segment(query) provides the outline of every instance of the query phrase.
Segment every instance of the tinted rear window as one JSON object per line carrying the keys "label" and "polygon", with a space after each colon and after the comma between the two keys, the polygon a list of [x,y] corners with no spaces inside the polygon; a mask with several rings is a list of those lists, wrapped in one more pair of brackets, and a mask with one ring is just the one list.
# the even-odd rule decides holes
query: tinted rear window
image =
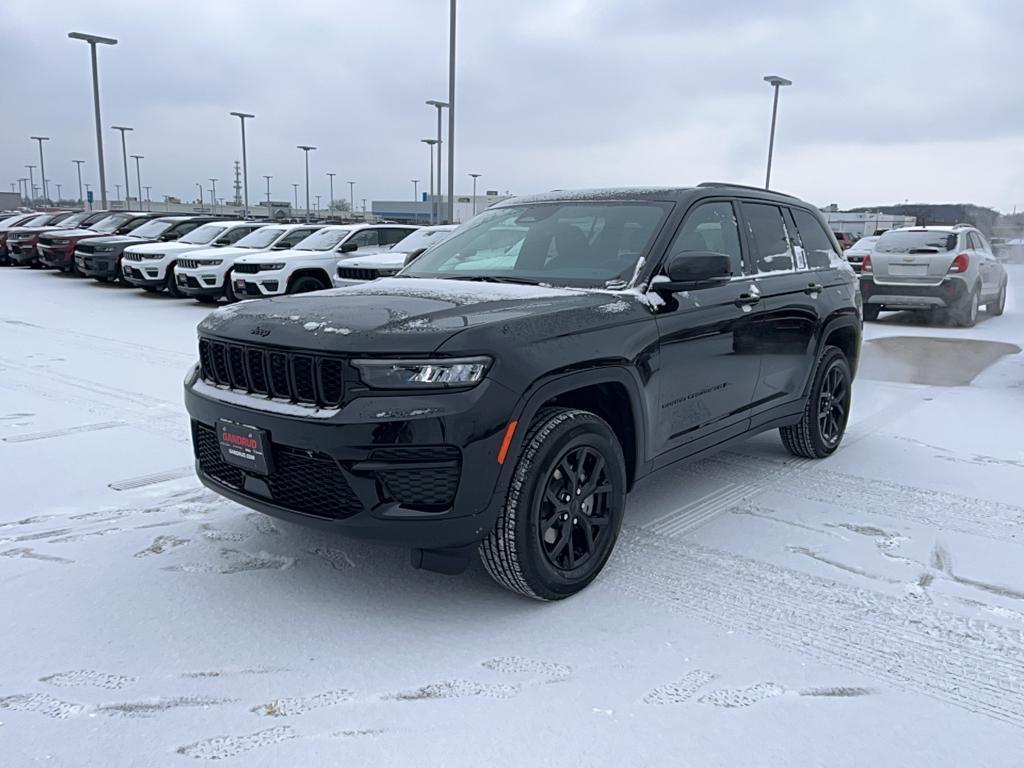
{"label": "tinted rear window", "polygon": [[881,236],[874,247],[875,251],[885,253],[911,253],[917,251],[935,251],[942,252],[954,250],[957,244],[957,235],[954,233],[938,231],[890,231]]}

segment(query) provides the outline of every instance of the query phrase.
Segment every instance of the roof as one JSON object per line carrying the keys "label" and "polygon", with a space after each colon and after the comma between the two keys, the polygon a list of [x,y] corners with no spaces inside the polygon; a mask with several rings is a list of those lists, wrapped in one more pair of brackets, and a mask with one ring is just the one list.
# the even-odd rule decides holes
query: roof
{"label": "roof", "polygon": [[960,224],[954,225],[919,225],[895,228],[889,229],[888,232],[901,231],[901,232],[914,231],[934,231],[951,233],[957,231],[965,229],[978,229],[972,225]]}
{"label": "roof", "polygon": [[803,202],[790,195],[757,187],[721,182],[703,182],[697,185],[688,187],[641,187],[601,188],[570,190],[555,190],[545,193],[510,198],[494,204],[490,209],[525,204],[552,202],[577,201],[581,202],[626,201],[678,202],[688,198],[713,194],[729,194],[760,198],[782,202]]}

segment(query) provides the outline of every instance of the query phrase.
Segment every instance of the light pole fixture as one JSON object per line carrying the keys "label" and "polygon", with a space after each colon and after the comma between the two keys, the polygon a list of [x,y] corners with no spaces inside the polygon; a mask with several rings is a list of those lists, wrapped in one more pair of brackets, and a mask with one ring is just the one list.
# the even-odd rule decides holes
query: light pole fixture
{"label": "light pole fixture", "polygon": [[310,222],[310,200],[309,177],[309,163],[308,158],[309,152],[316,149],[316,147],[307,145],[297,145],[297,147],[304,152],[305,162],[305,186],[306,208],[306,222]]}
{"label": "light pole fixture", "polygon": [[[456,0],[450,0],[449,67],[449,83],[448,104],[449,116],[448,141],[449,145],[448,156],[448,194],[447,219],[450,223],[454,217],[454,169],[455,147],[455,93],[456,71]],[[440,156],[439,158],[439,171],[440,169]]]}
{"label": "light pole fixture", "polygon": [[779,96],[780,87],[792,85],[792,81],[777,75],[764,76],[763,80],[773,86],[774,92],[771,124],[769,144],[767,165],[765,187],[767,190],[770,186],[771,171],[776,125]]}
{"label": "light pole fixture", "polygon": [[330,195],[329,200],[328,211],[330,212],[333,208],[334,197],[333,184],[333,180],[336,173],[332,172],[327,172],[326,174],[329,178],[329,183],[330,187],[329,192]]}
{"label": "light pole fixture", "polygon": [[[142,191],[141,179],[140,164],[141,159],[144,159],[144,156],[138,155],[132,155],[131,157],[135,160],[137,179],[137,194],[138,198],[141,198]],[[137,202],[141,203],[141,199],[137,200]]]}
{"label": "light pole fixture", "polygon": [[111,126],[112,129],[120,131],[121,137],[124,170],[125,190],[125,203],[127,207],[127,200],[130,196],[130,189],[128,169],[125,136],[126,132],[134,129],[124,126]]}
{"label": "light pole fixture", "polygon": [[84,162],[83,160],[73,160],[72,162],[76,164],[78,180],[79,194],[79,204],[82,205],[83,203],[82,187],[81,166]]}
{"label": "light pole fixture", "polygon": [[355,212],[354,207],[354,189],[355,181],[351,181],[346,182],[350,185],[350,215],[354,216]]}
{"label": "light pole fixture", "polygon": [[239,118],[241,125],[242,157],[243,185],[243,191],[244,211],[243,218],[248,218],[249,213],[248,196],[247,169],[246,137],[245,130],[245,120],[248,118],[254,118],[253,114],[238,112],[231,112],[230,114]]}
{"label": "light pole fixture", "polygon": [[419,179],[412,179],[411,181],[414,186],[414,195],[413,199],[414,201],[418,200],[418,189]]}
{"label": "light pole fixture", "polygon": [[24,166],[29,172],[29,185],[28,189],[29,193],[28,197],[31,202],[35,191],[34,174],[35,165],[26,165]]}
{"label": "light pole fixture", "polygon": [[436,100],[427,100],[427,105],[436,107],[437,113],[437,190],[436,207],[437,205],[436,217],[437,223],[441,223],[442,215],[441,203],[442,197],[441,193],[442,187],[442,162],[443,152],[442,129],[442,110],[449,106],[447,102]]}
{"label": "light pole fixture", "polygon": [[96,48],[97,44],[110,45],[117,45],[117,39],[76,32],[70,32],[68,38],[82,40],[90,44],[94,103],[95,125],[97,144],[99,179],[99,183],[101,195],[101,209],[107,209],[107,203],[105,173],[100,108],[97,55]]}
{"label": "light pole fixture", "polygon": [[216,213],[217,205],[216,187],[216,183],[217,179],[214,178],[210,178],[211,184],[211,194],[212,208],[214,213]]}
{"label": "light pole fixture", "polygon": [[436,198],[434,196],[434,146],[438,143],[436,139],[423,139],[420,141],[428,146],[430,157],[430,193],[431,199],[430,224],[435,224],[435,209]]}
{"label": "light pole fixture", "polygon": [[483,174],[475,173],[470,173],[469,175],[473,180],[472,203],[472,215],[475,216],[476,214],[477,182],[477,179]]}
{"label": "light pole fixture", "polygon": [[30,138],[38,142],[40,161],[40,171],[42,179],[43,194],[44,202],[49,202],[48,187],[48,181],[45,172],[45,166],[43,148],[43,142],[49,140],[49,137],[37,136],[31,136]]}

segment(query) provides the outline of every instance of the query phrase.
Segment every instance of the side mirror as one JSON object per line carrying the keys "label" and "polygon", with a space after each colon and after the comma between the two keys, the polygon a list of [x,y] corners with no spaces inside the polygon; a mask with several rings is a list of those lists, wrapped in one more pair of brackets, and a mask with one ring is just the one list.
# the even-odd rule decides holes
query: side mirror
{"label": "side mirror", "polygon": [[350,253],[358,250],[358,244],[349,240],[348,242],[342,243],[338,250],[339,253]]}
{"label": "side mirror", "polygon": [[213,247],[223,247],[231,244],[227,239],[222,238],[217,240],[213,243]]}
{"label": "side mirror", "polygon": [[710,251],[684,251],[671,255],[666,263],[664,272],[668,279],[654,283],[653,287],[658,290],[672,292],[711,286],[727,282],[732,276],[732,259],[727,255]]}
{"label": "side mirror", "polygon": [[406,256],[402,267],[407,266],[414,261],[428,249],[426,247],[422,247],[409,252]]}
{"label": "side mirror", "polygon": [[173,233],[166,233],[160,237],[160,242],[167,242],[176,240],[179,238],[179,234]]}
{"label": "side mirror", "polygon": [[272,250],[285,250],[291,248],[291,244],[283,242],[279,242],[272,246]]}

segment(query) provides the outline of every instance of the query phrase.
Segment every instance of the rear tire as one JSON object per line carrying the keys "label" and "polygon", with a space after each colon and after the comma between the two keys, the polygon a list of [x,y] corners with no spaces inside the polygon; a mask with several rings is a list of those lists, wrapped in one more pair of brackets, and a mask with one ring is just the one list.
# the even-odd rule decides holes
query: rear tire
{"label": "rear tire", "polygon": [[961,327],[970,328],[975,326],[979,314],[980,294],[978,287],[974,287],[968,294],[964,296],[955,308],[953,314],[956,324]]}
{"label": "rear tire", "polygon": [[780,428],[780,436],[785,447],[793,455],[804,458],[824,458],[832,454],[840,445],[849,417],[852,392],[852,373],[845,354],[836,346],[826,346],[818,362],[811,388],[801,420],[796,424]]}
{"label": "rear tire", "polygon": [[997,299],[986,304],[986,314],[993,316],[1000,316],[1004,313],[1006,300],[1007,288],[1007,281],[1003,281]]}
{"label": "rear tire", "polygon": [[293,294],[324,290],[324,287],[321,280],[311,275],[302,275],[292,280],[289,284],[287,290],[287,294]]}
{"label": "rear tire", "polygon": [[176,298],[184,298],[185,294],[177,287],[175,272],[176,263],[175,263],[168,266],[165,280],[164,289],[167,293]]}
{"label": "rear tire", "polygon": [[513,592],[539,600],[560,600],[581,591],[597,577],[611,554],[621,525],[626,495],[626,469],[621,447],[610,425],[593,413],[577,409],[545,408],[537,414],[526,433],[502,509],[490,534],[478,547],[485,569],[498,584]]}
{"label": "rear tire", "polygon": [[880,306],[869,304],[863,306],[863,319],[866,321],[876,321],[880,311]]}
{"label": "rear tire", "polygon": [[225,275],[223,291],[225,300],[229,303],[239,302],[240,298],[235,292],[233,284],[233,272],[230,271]]}

